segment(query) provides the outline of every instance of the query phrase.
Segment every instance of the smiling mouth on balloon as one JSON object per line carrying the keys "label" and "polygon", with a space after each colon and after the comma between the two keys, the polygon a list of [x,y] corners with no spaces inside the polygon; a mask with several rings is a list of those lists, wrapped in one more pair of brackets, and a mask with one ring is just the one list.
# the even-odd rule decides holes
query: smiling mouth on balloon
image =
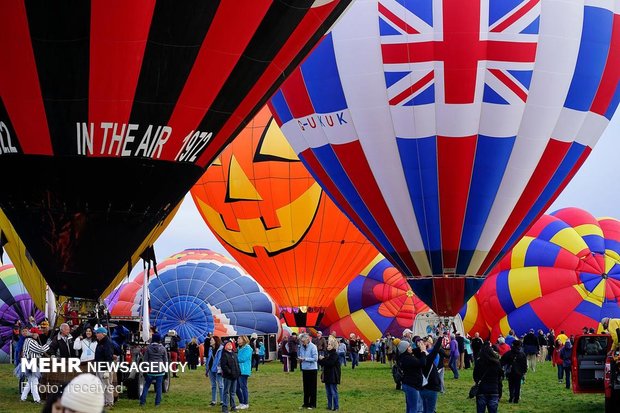
{"label": "smiling mouth on balloon", "polygon": [[221,214],[198,198],[197,200],[200,204],[200,208],[212,229],[224,242],[239,251],[252,256],[256,255],[254,250],[257,246],[263,248],[269,256],[276,255],[292,248],[302,241],[312,225],[317,215],[322,197],[322,190],[318,183],[314,183],[311,187],[298,198],[290,203],[277,209],[275,213],[281,226],[273,228],[267,228],[261,218],[237,219],[239,230],[232,230],[227,227]]}

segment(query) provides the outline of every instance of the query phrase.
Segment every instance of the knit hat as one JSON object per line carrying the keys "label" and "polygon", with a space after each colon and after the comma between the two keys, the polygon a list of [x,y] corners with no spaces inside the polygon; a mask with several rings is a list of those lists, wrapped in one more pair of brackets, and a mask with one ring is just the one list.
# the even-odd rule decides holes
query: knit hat
{"label": "knit hat", "polygon": [[100,333],[103,334],[107,334],[107,332],[106,328],[102,327],[99,327],[95,329],[94,333],[96,334]]}
{"label": "knit hat", "polygon": [[405,340],[401,340],[399,344],[398,345],[398,350],[399,354],[406,352],[407,348],[410,347],[410,343],[409,342]]}
{"label": "knit hat", "polygon": [[156,343],[162,342],[161,341],[161,335],[159,333],[155,333],[152,335],[151,342]]}
{"label": "knit hat", "polygon": [[101,380],[94,375],[89,373],[84,373],[77,376],[73,379],[65,386],[61,400],[62,406],[80,413],[101,413],[104,407],[104,389]]}

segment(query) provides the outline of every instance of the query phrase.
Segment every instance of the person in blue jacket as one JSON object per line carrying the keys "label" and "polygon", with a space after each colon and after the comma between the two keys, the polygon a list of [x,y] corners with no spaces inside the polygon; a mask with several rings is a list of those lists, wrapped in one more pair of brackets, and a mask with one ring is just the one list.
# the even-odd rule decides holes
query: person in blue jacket
{"label": "person in blue jacket", "polygon": [[247,409],[249,406],[249,402],[248,379],[251,374],[252,364],[252,358],[253,350],[250,344],[250,340],[247,336],[243,335],[237,338],[238,349],[237,356],[240,372],[238,380],[236,393],[239,400],[239,404],[236,409]]}
{"label": "person in blue jacket", "polygon": [[317,388],[318,354],[317,346],[311,342],[310,336],[306,333],[302,333],[299,337],[301,344],[298,349],[298,358],[302,371],[302,375],[304,398],[302,408],[312,409],[316,408]]}
{"label": "person in blue jacket", "polygon": [[220,337],[214,336],[210,340],[210,344],[208,348],[208,352],[205,361],[206,374],[209,378],[211,383],[211,392],[212,399],[210,405],[212,406],[216,405],[217,399],[217,395],[219,392],[220,400],[220,406],[223,401],[223,390],[224,386],[221,368],[220,365],[220,361],[223,348]]}

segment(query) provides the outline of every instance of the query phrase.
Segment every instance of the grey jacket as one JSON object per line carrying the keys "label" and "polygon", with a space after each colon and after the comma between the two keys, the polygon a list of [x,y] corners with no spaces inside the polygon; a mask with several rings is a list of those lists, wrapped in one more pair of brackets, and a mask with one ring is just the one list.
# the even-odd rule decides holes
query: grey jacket
{"label": "grey jacket", "polygon": [[158,375],[165,374],[159,363],[168,363],[168,357],[166,349],[162,344],[158,343],[151,343],[147,348],[143,360],[146,363],[151,363],[148,374],[153,375]]}

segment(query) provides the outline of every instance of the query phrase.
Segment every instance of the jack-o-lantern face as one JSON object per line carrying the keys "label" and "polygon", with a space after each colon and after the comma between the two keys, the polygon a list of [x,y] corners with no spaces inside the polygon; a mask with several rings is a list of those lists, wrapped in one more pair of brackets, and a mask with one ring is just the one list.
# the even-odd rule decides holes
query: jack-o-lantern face
{"label": "jack-o-lantern face", "polygon": [[261,285],[280,306],[290,309],[299,309],[305,316],[305,323],[316,323],[321,310],[331,303],[337,293],[377,255],[376,250],[328,197],[299,160],[273,120],[268,109],[264,108],[208,169],[191,191],[194,200],[205,221],[226,249]]}
{"label": "jack-o-lantern face", "polygon": [[197,185],[203,185],[204,191],[191,191],[201,212],[211,228],[225,243],[245,254],[255,255],[255,248],[264,248],[268,255],[274,255],[293,247],[301,241],[311,226],[316,216],[323,193],[321,188],[307,171],[286,140],[267,109],[264,109],[221,154],[208,169]]}

